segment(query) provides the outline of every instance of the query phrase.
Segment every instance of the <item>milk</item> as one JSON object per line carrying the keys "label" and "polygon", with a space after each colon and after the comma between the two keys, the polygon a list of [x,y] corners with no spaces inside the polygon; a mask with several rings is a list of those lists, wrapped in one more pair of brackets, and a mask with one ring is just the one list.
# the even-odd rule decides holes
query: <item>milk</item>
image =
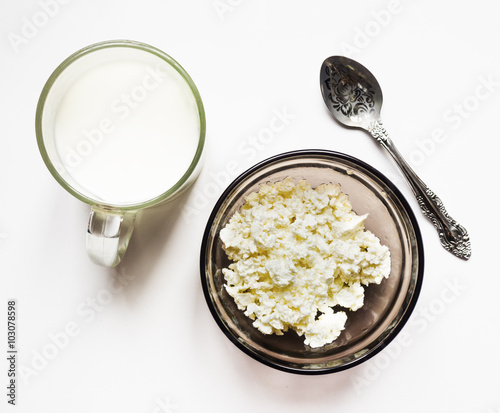
{"label": "milk", "polygon": [[200,136],[200,120],[196,101],[188,85],[179,73],[163,60],[152,54],[132,48],[116,48],[101,50],[85,56],[63,73],[55,84],[46,105],[53,105],[52,113],[46,118],[54,124],[53,133],[55,149],[59,156],[59,171],[75,189],[91,199],[107,204],[126,205],[141,203],[156,198],[177,184],[190,168],[198,147]]}

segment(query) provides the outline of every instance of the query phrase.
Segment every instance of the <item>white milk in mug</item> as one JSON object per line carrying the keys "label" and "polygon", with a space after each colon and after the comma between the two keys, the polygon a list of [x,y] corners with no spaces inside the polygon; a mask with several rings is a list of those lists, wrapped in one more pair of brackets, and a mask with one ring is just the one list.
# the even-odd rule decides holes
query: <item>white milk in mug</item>
{"label": "white milk in mug", "polygon": [[200,118],[197,101],[189,85],[177,70],[164,60],[154,54],[133,47],[103,48],[83,56],[73,70],[67,70],[59,81],[61,90],[60,99],[54,106],[54,143],[62,166],[70,178],[83,193],[106,204],[119,205],[137,204],[156,198],[177,184],[187,172],[197,153],[200,137]]}
{"label": "white milk in mug", "polygon": [[[141,209],[173,199],[195,179],[199,170],[205,135],[204,109],[196,87],[184,69],[169,56],[157,49],[141,43],[128,41],[102,42],[81,50],[68,58],[55,70],[43,89],[37,109],[36,124],[37,139],[42,156],[50,171],[62,186],[79,199],[90,204],[100,217],[97,225],[89,223],[89,233],[96,228],[104,234],[114,233],[116,239],[123,231],[115,228],[128,219],[114,217],[128,211],[130,216]],[[94,239],[93,244],[102,242]]]}

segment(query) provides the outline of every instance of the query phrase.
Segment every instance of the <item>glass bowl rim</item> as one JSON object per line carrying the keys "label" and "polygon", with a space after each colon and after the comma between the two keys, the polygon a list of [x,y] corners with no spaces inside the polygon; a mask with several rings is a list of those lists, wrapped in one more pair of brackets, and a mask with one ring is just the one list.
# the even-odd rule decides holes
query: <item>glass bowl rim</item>
{"label": "glass bowl rim", "polygon": [[[383,350],[400,332],[411,316],[418,300],[422,286],[424,269],[424,253],[422,237],[417,220],[407,200],[397,187],[384,175],[374,167],[355,157],[340,152],[321,149],[304,149],[281,153],[270,157],[252,166],[239,175],[228,185],[215,204],[209,217],[203,234],[200,257],[200,272],[202,288],[205,300],[215,321],[226,337],[237,347],[253,359],[265,365],[281,371],[302,375],[317,375],[328,374],[345,370],[365,362]],[[214,221],[222,205],[232,190],[248,177],[268,165],[291,158],[303,156],[323,156],[335,158],[350,162],[374,175],[384,183],[393,193],[402,205],[407,215],[412,228],[415,233],[415,241],[418,258],[418,265],[415,277],[415,288],[411,299],[404,314],[395,327],[373,348],[354,360],[337,366],[314,369],[302,369],[276,363],[251,351],[232,335],[220,318],[216,310],[210,294],[205,267],[207,256],[207,246]]]}

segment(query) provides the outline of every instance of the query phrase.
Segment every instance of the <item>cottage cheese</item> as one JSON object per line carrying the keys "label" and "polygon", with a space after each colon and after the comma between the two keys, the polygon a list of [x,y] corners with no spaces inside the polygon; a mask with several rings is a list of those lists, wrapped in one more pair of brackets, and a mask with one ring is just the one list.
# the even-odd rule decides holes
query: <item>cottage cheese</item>
{"label": "cottage cheese", "polygon": [[305,338],[305,344],[315,348],[333,342],[345,327],[347,316],[346,312],[333,310],[336,306],[355,311],[362,307],[364,299],[364,287],[371,283],[379,283],[390,274],[390,252],[373,233],[363,228],[368,214],[359,216],[353,211],[347,195],[342,193],[339,185],[325,184],[313,189],[304,179],[296,185],[288,178],[280,182],[262,185],[259,191],[248,195],[245,203],[219,233],[228,257],[232,262],[223,272],[226,290],[246,316],[254,320],[253,325],[263,333],[281,335],[290,328]]}

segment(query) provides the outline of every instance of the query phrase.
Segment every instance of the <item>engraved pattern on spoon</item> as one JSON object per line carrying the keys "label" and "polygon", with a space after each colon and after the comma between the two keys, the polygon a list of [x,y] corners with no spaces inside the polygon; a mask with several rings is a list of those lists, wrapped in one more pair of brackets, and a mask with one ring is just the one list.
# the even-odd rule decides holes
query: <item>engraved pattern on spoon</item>
{"label": "engraved pattern on spoon", "polygon": [[330,92],[328,96],[334,109],[346,116],[350,117],[354,121],[358,121],[362,115],[370,114],[374,113],[375,101],[374,97],[375,91],[358,76],[352,71],[347,71],[342,67],[331,70],[329,66],[325,68],[328,79],[326,85]]}
{"label": "engraved pattern on spoon", "polygon": [[421,181],[405,161],[399,159],[399,154],[395,148],[381,120],[371,122],[367,129],[370,134],[388,150],[401,168],[411,187],[416,197],[417,201],[424,216],[428,218],[437,230],[441,244],[445,249],[459,258],[465,259],[469,259],[471,255],[471,249],[470,240],[467,232],[464,227],[451,217],[446,210],[443,203],[439,197]]}

